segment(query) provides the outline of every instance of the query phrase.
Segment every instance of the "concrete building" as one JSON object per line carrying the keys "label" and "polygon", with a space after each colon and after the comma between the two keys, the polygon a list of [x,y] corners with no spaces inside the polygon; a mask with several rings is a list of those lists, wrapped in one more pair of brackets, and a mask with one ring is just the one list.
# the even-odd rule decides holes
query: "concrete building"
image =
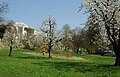
{"label": "concrete building", "polygon": [[14,26],[16,27],[17,32],[18,36],[19,34],[23,36],[28,35],[34,35],[36,30],[33,28],[21,22],[15,22]]}

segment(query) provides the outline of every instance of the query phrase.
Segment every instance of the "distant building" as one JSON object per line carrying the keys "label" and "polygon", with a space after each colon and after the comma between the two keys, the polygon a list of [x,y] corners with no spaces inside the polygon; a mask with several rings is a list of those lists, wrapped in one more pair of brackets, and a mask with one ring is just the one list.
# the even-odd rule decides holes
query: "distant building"
{"label": "distant building", "polygon": [[32,35],[36,34],[36,30],[33,28],[21,22],[15,22],[14,26],[16,27],[17,33],[18,34],[23,35],[21,36],[28,35]]}

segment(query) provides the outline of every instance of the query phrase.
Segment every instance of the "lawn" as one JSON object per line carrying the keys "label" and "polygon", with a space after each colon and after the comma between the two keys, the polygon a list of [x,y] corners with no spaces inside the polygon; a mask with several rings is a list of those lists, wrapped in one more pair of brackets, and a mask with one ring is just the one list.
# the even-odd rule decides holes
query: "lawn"
{"label": "lawn", "polygon": [[29,52],[28,50],[24,50],[14,49],[13,52],[12,56],[9,57],[8,55],[9,51],[8,49],[3,49],[1,50],[0,51],[0,77],[120,77],[120,67],[116,66],[111,66],[115,63],[114,62],[115,59],[111,57],[106,57],[94,55],[75,55],[75,56],[84,58],[89,60],[91,62],[80,61],[74,60],[62,59],[54,58],[48,59],[50,58],[40,56],[36,56],[25,54],[22,53],[25,52]]}

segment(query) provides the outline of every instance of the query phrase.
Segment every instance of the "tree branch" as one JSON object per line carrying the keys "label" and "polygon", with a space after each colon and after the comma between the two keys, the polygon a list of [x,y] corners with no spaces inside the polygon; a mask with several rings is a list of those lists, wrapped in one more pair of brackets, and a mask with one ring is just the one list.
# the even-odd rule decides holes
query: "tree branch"
{"label": "tree branch", "polygon": [[118,46],[120,46],[120,29],[117,31],[119,32],[118,39]]}
{"label": "tree branch", "polygon": [[107,24],[106,22],[105,24],[105,29],[106,27],[108,37],[111,42],[114,43],[114,40],[113,40],[111,35],[110,28]]}
{"label": "tree branch", "polygon": [[94,9],[97,14],[101,17],[103,17],[101,14],[100,15],[96,9]]}
{"label": "tree branch", "polygon": [[107,8],[107,4],[106,6],[103,2],[101,2],[104,7]]}
{"label": "tree branch", "polygon": [[115,13],[117,9],[118,8],[115,8],[111,17],[109,21],[110,22],[114,17]]}

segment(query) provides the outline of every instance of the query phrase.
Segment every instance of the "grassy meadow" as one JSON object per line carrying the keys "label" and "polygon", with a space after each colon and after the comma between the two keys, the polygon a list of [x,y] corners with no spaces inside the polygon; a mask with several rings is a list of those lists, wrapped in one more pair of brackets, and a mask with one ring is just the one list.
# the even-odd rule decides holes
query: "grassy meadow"
{"label": "grassy meadow", "polygon": [[115,58],[109,57],[105,57],[97,55],[78,55],[76,54],[75,56],[83,58],[89,60],[89,61],[72,60],[59,58],[52,58],[50,59],[46,57],[40,56],[35,56],[22,53],[25,52],[31,52],[27,50],[23,50],[15,49],[13,51],[12,56],[9,57],[8,55],[9,51],[8,49],[0,49],[0,77],[120,77],[120,67],[116,66],[112,66],[114,63]]}

